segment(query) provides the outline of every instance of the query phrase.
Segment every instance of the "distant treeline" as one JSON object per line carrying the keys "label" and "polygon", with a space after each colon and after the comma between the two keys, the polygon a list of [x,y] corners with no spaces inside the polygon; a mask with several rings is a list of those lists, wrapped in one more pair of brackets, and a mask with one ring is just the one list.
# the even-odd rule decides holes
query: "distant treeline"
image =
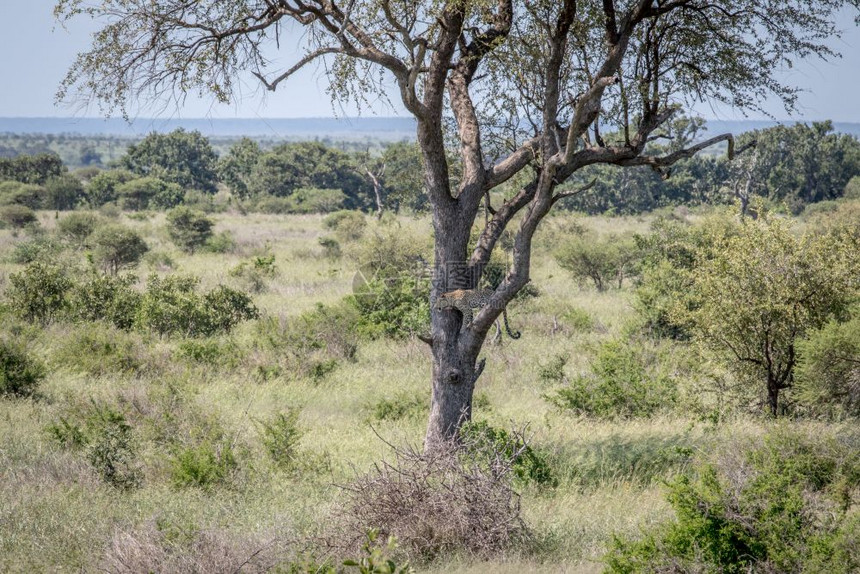
{"label": "distant treeline", "polygon": [[[224,210],[231,202],[240,209],[267,212],[328,212],[344,208],[378,212],[405,210],[419,212],[427,208],[419,149],[411,142],[365,144],[327,141],[278,142],[251,138],[210,140],[198,132],[179,129],[166,134],[153,133],[136,142],[115,137],[29,136],[0,136],[0,203],[38,209],[99,208],[108,204],[131,210],[170,208],[183,203],[208,211]],[[860,144],[855,136],[834,132],[831,121],[809,125],[781,126],[747,132],[737,138],[736,149],[756,143],[730,162],[723,153],[703,153],[676,164],[671,171],[597,166],[581,170],[567,185],[570,191],[583,190],[562,202],[565,208],[592,214],[603,213],[634,214],[674,205],[718,204],[736,201],[746,207],[751,197],[764,197],[773,208],[798,213],[811,204],[860,193],[860,164]],[[649,154],[668,154],[697,139],[703,123],[687,119],[676,123],[670,139],[652,142]],[[502,188],[490,198],[498,205],[512,189]],[[601,141],[618,139],[617,135],[605,133]],[[64,160],[75,149],[76,161]]]}

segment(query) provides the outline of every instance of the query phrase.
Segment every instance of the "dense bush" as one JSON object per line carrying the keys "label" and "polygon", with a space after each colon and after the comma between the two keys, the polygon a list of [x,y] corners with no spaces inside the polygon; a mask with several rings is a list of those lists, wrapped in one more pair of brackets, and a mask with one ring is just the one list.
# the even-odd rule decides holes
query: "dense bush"
{"label": "dense bush", "polygon": [[249,260],[240,263],[229,271],[230,276],[240,279],[249,290],[255,293],[265,292],[267,280],[271,279],[277,276],[279,272],[275,262],[275,256],[271,254],[269,255],[262,255],[253,257]]}
{"label": "dense bush", "polygon": [[353,283],[353,295],[350,300],[360,314],[359,328],[364,335],[372,338],[384,335],[398,337],[427,333],[429,329],[429,315],[430,275],[425,264],[426,251],[422,240],[399,230],[386,230],[365,239],[350,252],[358,267]]}
{"label": "dense bush", "polygon": [[206,324],[202,334],[208,335],[229,332],[235,326],[241,322],[258,318],[259,314],[250,297],[246,294],[223,285],[219,285],[203,295],[201,304],[205,308],[207,313]]}
{"label": "dense bush", "polygon": [[412,418],[416,419],[426,415],[429,408],[427,397],[421,394],[402,392],[390,398],[383,398],[369,406],[370,414],[372,419],[378,421],[396,421],[408,418]]}
{"label": "dense bush", "polygon": [[0,181],[0,204],[5,205],[18,205],[25,206],[33,210],[46,208],[47,191],[42,185],[27,184],[11,181]]}
{"label": "dense bush", "polygon": [[833,321],[820,330],[811,333],[797,346],[801,360],[798,365],[795,387],[799,402],[817,414],[859,416],[860,412],[860,314],[856,310],[852,319],[844,323]]}
{"label": "dense bush", "polygon": [[574,279],[582,283],[589,279],[600,292],[614,284],[620,289],[625,278],[634,275],[637,269],[638,259],[636,244],[632,237],[617,237],[613,235],[599,239],[589,236],[574,239],[569,241],[558,249],[555,255],[556,260],[561,267],[570,272]]}
{"label": "dense bush", "polygon": [[31,238],[17,243],[9,257],[10,261],[20,264],[27,264],[36,261],[48,262],[57,261],[59,253],[62,253],[64,246],[49,236],[41,234],[36,234]]}
{"label": "dense bush", "polygon": [[103,171],[94,176],[86,187],[85,191],[87,199],[92,208],[98,208],[106,204],[117,201],[118,197],[117,189],[123,184],[136,178],[136,176],[130,172],[123,170],[111,170],[109,171]]}
{"label": "dense bush", "polygon": [[181,203],[183,199],[183,190],[178,184],[164,181],[155,177],[144,177],[125,182],[116,187],[115,192],[120,205],[123,209],[134,210],[144,210],[150,208],[156,208],[165,209],[172,208]]}
{"label": "dense bush", "polygon": [[66,309],[68,304],[67,298],[73,283],[64,269],[55,264],[35,261],[28,264],[21,272],[10,274],[9,279],[9,285],[6,291],[6,297],[13,313],[27,321],[47,324],[59,318]]}
{"label": "dense bush", "polygon": [[14,228],[22,228],[39,223],[36,213],[30,208],[24,205],[14,204],[0,206],[0,221]]}
{"label": "dense bush", "polygon": [[[266,318],[258,323],[256,337],[259,343],[281,353],[289,372],[295,376],[309,376],[316,380],[322,379],[342,361],[354,361],[358,347],[359,337],[357,330],[359,315],[352,305],[341,303],[336,305],[327,306],[319,304],[313,309],[294,317],[284,318],[280,320],[270,317]],[[260,365],[260,369],[267,369],[272,366]]]}
{"label": "dense bush", "polygon": [[178,487],[198,487],[208,490],[228,480],[232,474],[239,466],[230,443],[224,439],[217,441],[205,441],[200,444],[181,448],[172,459],[170,472],[173,483]]}
{"label": "dense bush", "polygon": [[[306,212],[323,212],[334,211],[342,207],[357,208],[365,206],[370,193],[370,185],[355,168],[354,164],[345,152],[314,142],[300,142],[281,145],[259,157],[256,162],[248,179],[248,189],[251,194],[260,197],[271,195],[293,200],[293,213],[297,209]],[[330,199],[337,197],[337,203],[319,204],[313,199],[315,195],[328,195]],[[327,194],[306,193],[306,198],[294,198],[303,190],[328,190]]]}
{"label": "dense bush", "polygon": [[179,207],[170,211],[167,216],[167,231],[171,241],[184,251],[193,254],[195,250],[201,248],[212,235],[212,229],[214,222],[202,213],[194,211],[186,207]]}
{"label": "dense bush", "polygon": [[568,385],[547,396],[548,400],[560,408],[580,414],[606,418],[646,417],[662,410],[671,409],[677,400],[677,384],[668,371],[668,367],[658,348],[646,341],[628,341],[616,339],[602,343],[590,365],[590,373],[574,377]]}
{"label": "dense bush", "polygon": [[75,372],[81,372],[94,376],[99,376],[109,373],[140,373],[143,369],[143,357],[145,352],[142,344],[135,336],[112,327],[97,325],[89,325],[68,333],[60,343],[53,357],[53,361]]}
{"label": "dense bush", "polygon": [[692,326],[686,314],[677,312],[681,308],[691,312],[695,304],[691,298],[696,266],[715,257],[715,248],[739,232],[739,222],[727,212],[721,211],[706,218],[695,226],[669,217],[659,217],[652,223],[650,233],[636,237],[637,246],[642,254],[642,271],[637,285],[635,306],[646,327],[657,335],[681,340],[690,338]]}
{"label": "dense bush", "polygon": [[295,407],[284,412],[279,413],[267,420],[258,421],[261,443],[269,456],[275,463],[283,468],[289,468],[296,463],[298,455],[298,443],[303,434],[298,424],[300,410]]}
{"label": "dense bush", "polygon": [[345,193],[339,189],[317,188],[299,188],[286,199],[291,203],[288,212],[293,213],[331,213],[342,209],[347,202],[347,197]]}
{"label": "dense bush", "polygon": [[845,186],[843,196],[845,199],[852,200],[856,200],[860,199],[860,175],[854,175],[848,182]]}
{"label": "dense bush", "polygon": [[101,418],[95,428],[90,429],[87,437],[86,454],[87,459],[105,483],[120,489],[128,489],[138,486],[143,478],[137,462],[137,452],[133,436],[132,428],[126,421],[122,414],[108,409],[100,410]]}
{"label": "dense bush", "polygon": [[48,434],[64,447],[83,452],[87,460],[103,481],[119,489],[128,489],[138,486],[143,478],[133,429],[122,412],[112,406],[92,401],[84,408],[75,410],[67,417],[61,417],[55,422],[47,426]]}
{"label": "dense bush", "polygon": [[104,320],[121,329],[130,330],[134,323],[140,303],[141,295],[131,287],[138,281],[134,275],[102,275],[93,273],[86,276],[72,287],[69,299],[69,314],[73,320],[90,321]]}
{"label": "dense bush", "polygon": [[12,158],[0,157],[0,180],[13,180],[18,182],[36,184],[44,184],[49,178],[60,176],[65,170],[61,159],[56,153],[41,153],[33,155],[23,154]]}
{"label": "dense bush", "polygon": [[670,483],[668,499],[675,512],[675,520],[651,531],[638,541],[617,537],[606,560],[608,572],[623,574],[638,572],[719,572],[727,574],[753,572],[828,572],[848,574],[860,570],[860,524],[852,504],[852,494],[860,485],[860,464],[855,435],[840,440],[813,438],[797,432],[778,430],[765,437],[764,443],[729,449],[716,457],[701,458],[691,474],[682,476]]}
{"label": "dense bush", "polygon": [[466,423],[461,427],[460,435],[466,448],[467,455],[480,463],[491,467],[495,462],[494,457],[500,456],[509,461],[514,476],[519,484],[524,485],[532,483],[542,486],[556,487],[558,482],[545,456],[525,442],[524,438],[517,433],[493,427],[484,421]]}
{"label": "dense bush", "polygon": [[97,230],[93,235],[92,243],[94,247],[93,254],[94,261],[103,267],[104,271],[116,275],[120,270],[136,266],[140,260],[149,248],[139,233],[132,229],[121,225],[108,225]]}
{"label": "dense bush", "polygon": [[73,210],[80,202],[84,200],[84,189],[80,180],[76,177],[64,173],[63,175],[49,179],[45,184],[45,196],[44,207],[48,209],[59,210]]}
{"label": "dense bush", "polygon": [[779,392],[791,387],[798,355],[796,344],[806,333],[820,328],[831,319],[843,319],[857,294],[857,277],[860,272],[860,250],[855,227],[831,229],[824,233],[812,231],[799,236],[787,223],[775,218],[760,216],[757,220],[744,222],[734,236],[723,239],[714,237],[712,251],[702,257],[696,268],[690,293],[692,305],[684,305],[677,309],[677,315],[692,324],[695,337],[711,350],[742,383],[761,390],[771,415],[779,413]]}
{"label": "dense bush", "polygon": [[41,363],[33,359],[22,345],[7,339],[0,339],[0,397],[21,397],[33,395],[38,386],[45,376],[45,368]]}
{"label": "dense bush", "polygon": [[136,323],[139,327],[153,332],[161,336],[174,334],[191,337],[206,336],[229,331],[240,322],[258,317],[258,313],[250,298],[245,294],[221,285],[202,295],[195,290],[200,280],[195,277],[174,275],[162,278],[157,276],[150,277],[146,289],[141,298]]}
{"label": "dense bush", "polygon": [[59,237],[78,248],[87,247],[89,238],[100,224],[100,218],[96,213],[83,211],[76,211],[61,218],[57,223],[57,232]]}
{"label": "dense bush", "polygon": [[208,193],[216,193],[217,175],[216,171],[217,157],[207,138],[197,131],[187,132],[181,128],[165,134],[151,132],[141,141],[129,146],[119,162],[123,167],[140,176],[156,177],[186,189],[195,189]]}
{"label": "dense bush", "polygon": [[365,215],[357,211],[341,210],[330,214],[323,219],[323,226],[333,231],[340,241],[345,242],[359,240],[362,236],[367,226]]}

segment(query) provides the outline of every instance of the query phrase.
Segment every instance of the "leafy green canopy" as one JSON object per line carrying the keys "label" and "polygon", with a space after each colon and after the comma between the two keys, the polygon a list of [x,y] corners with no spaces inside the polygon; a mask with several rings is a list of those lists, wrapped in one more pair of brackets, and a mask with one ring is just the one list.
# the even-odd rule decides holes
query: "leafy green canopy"
{"label": "leafy green canopy", "polygon": [[208,140],[197,131],[187,132],[180,128],[168,134],[151,133],[139,143],[129,146],[126,153],[120,160],[121,166],[137,175],[157,177],[167,182],[175,183],[185,189],[195,189],[209,193],[215,193],[217,178],[216,167],[217,157]]}
{"label": "leafy green canopy", "polygon": [[707,247],[699,251],[697,264],[692,271],[689,295],[680,299],[674,311],[678,324],[691,324],[695,336],[707,346],[725,359],[727,367],[748,384],[766,386],[770,409],[776,415],[780,391],[792,386],[798,357],[797,344],[806,333],[821,328],[829,319],[844,317],[850,304],[856,299],[860,266],[860,247],[851,229],[836,228],[824,233],[810,232],[800,235],[781,219],[761,217],[757,220],[746,220],[729,235],[711,234]]}

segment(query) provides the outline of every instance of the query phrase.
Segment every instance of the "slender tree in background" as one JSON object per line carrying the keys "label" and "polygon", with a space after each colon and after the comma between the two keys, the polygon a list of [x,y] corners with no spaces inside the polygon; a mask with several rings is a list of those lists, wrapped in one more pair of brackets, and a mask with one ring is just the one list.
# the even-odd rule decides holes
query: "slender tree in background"
{"label": "slender tree in background", "polygon": [[[306,65],[325,59],[331,93],[337,100],[361,102],[395,96],[415,119],[435,233],[433,298],[455,288],[473,288],[505,228],[516,228],[510,268],[487,304],[462,331],[460,313],[446,308],[431,311],[432,400],[426,447],[454,434],[471,414],[473,389],[485,363],[478,360],[487,333],[504,307],[529,282],[532,242],[537,227],[563,194],[556,187],[588,165],[648,166],[661,171],[715,143],[727,141],[731,157],[734,139],[728,133],[664,153],[649,153],[649,142],[664,134],[664,127],[684,105],[694,100],[716,101],[737,108],[755,111],[766,96],[779,97],[791,111],[798,91],[780,81],[776,71],[797,58],[834,56],[824,42],[838,35],[834,14],[845,6],[860,7],[860,0],[333,0],[103,0],[60,0],[55,10],[61,21],[80,14],[106,19],[90,50],[78,56],[57,96],[95,100],[108,112],[140,99],[181,98],[189,91],[207,93],[223,103],[235,98],[242,73],[251,73],[272,91]],[[274,69],[282,59],[276,52],[293,35],[303,48],[292,67]],[[490,190],[512,181],[521,182],[503,201],[491,206]],[[454,142],[458,175],[453,178],[446,142]],[[481,224],[477,241],[469,241],[474,224]],[[391,77],[397,89],[388,95]]]}

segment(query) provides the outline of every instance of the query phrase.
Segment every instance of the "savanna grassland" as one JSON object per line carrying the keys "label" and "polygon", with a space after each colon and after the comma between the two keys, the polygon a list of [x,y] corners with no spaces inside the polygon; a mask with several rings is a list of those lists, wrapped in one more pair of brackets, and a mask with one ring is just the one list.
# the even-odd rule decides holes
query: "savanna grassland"
{"label": "savanna grassland", "polygon": [[[52,321],[42,326],[18,320],[7,304],[3,317],[5,337],[17,340],[45,367],[45,378],[34,395],[0,400],[0,563],[6,572],[113,570],[236,571],[260,555],[273,555],[283,572],[298,555],[326,559],[325,547],[315,544],[341,512],[350,491],[342,488],[381,460],[392,460],[391,445],[421,444],[428,410],[429,348],[415,336],[356,338],[354,349],[318,359],[318,348],[290,356],[290,321],[314,311],[320,303],[332,306],[352,292],[354,275],[368,244],[393,235],[429,251],[431,233],[428,218],[392,217],[370,221],[361,238],[343,240],[339,255],[319,243],[331,234],[318,215],[217,214],[215,233],[232,239],[222,253],[178,251],[166,236],[164,214],[110,214],[142,234],[150,248],[136,272],[139,290],[150,275],[186,274],[199,277],[201,291],[223,284],[251,291],[260,318],[242,322],[229,333],[206,337],[163,336],[139,330],[121,330],[102,322]],[[553,219],[542,232],[534,260],[535,296],[515,302],[510,309],[512,327],[524,333],[519,341],[506,337],[485,347],[487,366],[476,391],[475,419],[499,428],[525,428],[532,447],[548,462],[556,484],[519,484],[522,514],[534,533],[531,542],[487,558],[456,552],[411,562],[418,570],[443,572],[600,571],[613,535],[635,537],[673,516],[665,495],[665,481],[687,470],[696,453],[729,451],[780,424],[735,410],[720,417],[702,415],[701,403],[714,404],[688,348],[657,342],[651,347],[679,386],[678,405],[646,417],[601,419],[573,414],[553,405],[546,397],[588,368],[599,344],[629,331],[637,316],[631,281],[600,292],[561,269],[552,254],[571,226],[589,228],[596,236],[648,231],[652,217],[611,218],[564,215]],[[58,222],[54,212],[39,212],[40,232],[0,230],[3,284],[21,268],[21,246],[51,237]],[[845,435],[851,425],[808,421],[790,423],[809,435]],[[74,275],[87,272],[87,250],[64,247],[58,258]],[[265,272],[254,278],[233,269],[265,257]]]}

